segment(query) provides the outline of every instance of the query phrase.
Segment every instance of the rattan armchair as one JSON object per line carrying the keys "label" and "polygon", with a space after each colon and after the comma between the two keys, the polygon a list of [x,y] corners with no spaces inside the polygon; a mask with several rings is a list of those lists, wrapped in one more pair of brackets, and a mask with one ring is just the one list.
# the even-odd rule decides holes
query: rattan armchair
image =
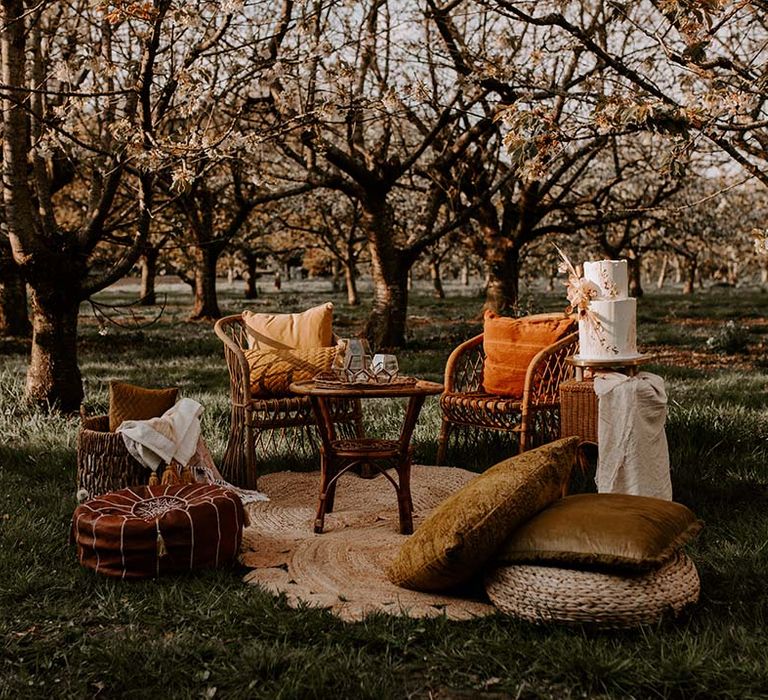
{"label": "rattan armchair", "polygon": [[[559,387],[561,382],[573,377],[573,369],[565,359],[578,351],[578,333],[574,332],[540,351],[528,366],[522,399],[517,399],[488,394],[483,389],[483,368],[485,356],[483,348],[483,333],[455,347],[446,364],[444,381],[445,391],[440,400],[442,423],[438,446],[437,462],[444,465],[450,441],[462,443],[469,447],[478,442],[483,431],[496,431],[513,439],[519,452],[559,438]],[[559,314],[541,316],[563,317]]]}
{"label": "rattan armchair", "polygon": [[[248,348],[246,329],[241,314],[219,318],[214,327],[215,334],[222,340],[230,379],[231,403],[230,431],[221,470],[224,478],[239,486],[256,489],[257,475],[257,452],[262,459],[281,453],[286,453],[298,459],[308,457],[318,449],[315,417],[308,397],[291,396],[274,397],[251,396],[250,371],[243,350]],[[362,412],[359,400],[340,400],[330,402],[333,421],[340,437],[357,437],[362,435]]]}

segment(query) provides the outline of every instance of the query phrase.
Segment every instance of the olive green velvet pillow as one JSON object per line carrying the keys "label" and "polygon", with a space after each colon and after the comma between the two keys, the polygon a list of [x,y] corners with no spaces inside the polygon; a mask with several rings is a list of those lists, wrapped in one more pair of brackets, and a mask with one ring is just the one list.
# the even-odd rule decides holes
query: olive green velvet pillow
{"label": "olive green velvet pillow", "polygon": [[472,577],[485,562],[493,556],[515,528],[561,496],[576,458],[578,439],[573,437],[554,442],[503,461],[484,472],[449,497],[433,511],[403,545],[386,573],[391,581],[400,586],[416,590],[443,590],[461,583]]}
{"label": "olive green velvet pillow", "polygon": [[679,503],[648,497],[617,494],[579,494],[564,498],[554,503],[514,531],[495,559],[503,563],[537,563],[578,566],[588,568],[645,571],[658,567],[698,533],[703,525],[688,508]]}
{"label": "olive green velvet pillow", "polygon": [[162,389],[149,389],[121,382],[114,381],[110,383],[109,398],[109,427],[111,432],[115,431],[124,420],[146,420],[160,416],[175,404],[178,394],[178,388]]}

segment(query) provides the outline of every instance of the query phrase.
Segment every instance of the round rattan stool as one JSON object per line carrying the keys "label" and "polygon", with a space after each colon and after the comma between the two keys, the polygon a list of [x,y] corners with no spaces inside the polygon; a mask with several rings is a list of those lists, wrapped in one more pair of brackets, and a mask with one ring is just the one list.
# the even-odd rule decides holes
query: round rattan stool
{"label": "round rattan stool", "polygon": [[677,615],[686,606],[698,600],[700,589],[698,573],[692,561],[681,552],[660,568],[646,573],[621,575],[589,571],[530,565],[512,565],[495,569],[486,577],[486,590],[493,604],[503,612],[533,622],[589,623],[607,627],[628,627],[656,622],[667,613]]}

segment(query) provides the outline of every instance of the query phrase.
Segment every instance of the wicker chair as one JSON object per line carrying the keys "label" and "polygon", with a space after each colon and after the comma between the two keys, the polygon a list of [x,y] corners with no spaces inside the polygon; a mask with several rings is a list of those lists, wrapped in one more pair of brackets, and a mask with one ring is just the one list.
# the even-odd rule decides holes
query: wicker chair
{"label": "wicker chair", "polygon": [[[222,464],[222,476],[231,482],[247,488],[256,488],[257,476],[257,450],[262,457],[282,451],[288,453],[297,459],[306,458],[317,451],[316,420],[308,397],[291,396],[275,398],[251,396],[249,367],[243,352],[248,347],[246,331],[240,314],[219,318],[214,327],[215,334],[222,340],[230,379],[231,401],[231,421],[228,442]],[[362,412],[359,400],[338,400],[330,404],[335,424],[340,438],[362,436]]]}
{"label": "wicker chair", "polygon": [[[573,376],[573,369],[565,359],[578,351],[578,333],[574,332],[540,351],[528,366],[522,399],[515,399],[489,394],[483,391],[483,366],[485,357],[482,333],[455,348],[447,361],[444,380],[445,392],[441,397],[442,424],[439,438],[437,464],[444,464],[450,440],[461,442],[468,446],[478,442],[483,431],[495,431],[513,439],[519,452],[559,438],[559,387],[561,382]],[[561,314],[543,314],[539,317],[563,318]]]}

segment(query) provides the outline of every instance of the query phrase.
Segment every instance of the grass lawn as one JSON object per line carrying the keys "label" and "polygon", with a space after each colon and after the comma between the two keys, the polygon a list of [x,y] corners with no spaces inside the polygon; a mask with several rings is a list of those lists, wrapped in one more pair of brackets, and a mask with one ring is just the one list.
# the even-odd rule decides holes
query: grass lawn
{"label": "grass lawn", "polygon": [[[639,339],[660,357],[652,369],[666,378],[671,407],[667,429],[676,498],[704,519],[707,527],[690,549],[702,579],[701,601],[685,619],[621,632],[527,624],[499,616],[469,622],[425,621],[377,616],[349,625],[318,609],[291,610],[283,601],[242,583],[243,569],[129,584],[106,580],[78,567],[66,537],[75,500],[75,441],[78,419],[50,415],[23,405],[22,396],[27,347],[19,341],[0,341],[0,698],[74,697],[437,698],[660,698],[767,698],[768,692],[768,371],[763,352],[768,296],[760,291],[716,289],[685,298],[674,292],[648,295],[639,302]],[[109,378],[150,385],[175,385],[205,406],[203,432],[217,459],[222,455],[228,427],[228,382],[221,346],[209,324],[184,322],[191,300],[183,287],[170,286],[162,319],[142,331],[108,326],[103,336],[89,306],[82,307],[81,357],[89,413],[106,412]],[[449,288],[450,298],[439,302],[417,287],[410,303],[410,348],[398,354],[403,371],[439,380],[450,349],[479,330],[480,297],[471,291]],[[288,283],[254,303],[268,310],[295,310],[331,297],[320,283]],[[415,438],[418,462],[434,461],[439,420],[435,399],[426,404]],[[725,355],[707,349],[706,339],[721,337],[727,319],[749,333],[747,353]],[[351,309],[336,295],[336,332],[351,334],[361,325],[366,309]],[[234,313],[242,307],[239,289],[222,285],[223,308]],[[99,295],[103,303],[127,301],[136,288],[121,285]],[[560,291],[539,296],[533,312],[563,308]],[[393,405],[382,412],[396,422]]]}

